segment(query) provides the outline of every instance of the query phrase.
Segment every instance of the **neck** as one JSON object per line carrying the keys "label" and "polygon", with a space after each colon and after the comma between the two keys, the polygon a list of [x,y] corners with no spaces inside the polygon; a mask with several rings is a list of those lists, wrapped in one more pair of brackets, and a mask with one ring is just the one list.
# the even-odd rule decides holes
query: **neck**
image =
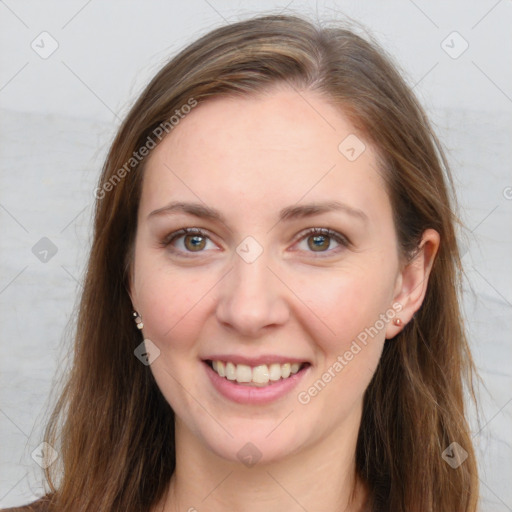
{"label": "neck", "polygon": [[157,510],[167,512],[183,511],[196,512],[204,508],[213,512],[232,510],[251,512],[265,510],[270,512],[286,510],[290,512],[303,512],[308,509],[317,512],[363,512],[368,494],[367,486],[356,476],[355,447],[357,439],[357,429],[351,433],[333,432],[330,439],[323,439],[321,443],[307,448],[282,460],[247,467],[240,463],[226,460],[205,447],[178,419],[176,429],[176,470],[171,481],[166,498]]}

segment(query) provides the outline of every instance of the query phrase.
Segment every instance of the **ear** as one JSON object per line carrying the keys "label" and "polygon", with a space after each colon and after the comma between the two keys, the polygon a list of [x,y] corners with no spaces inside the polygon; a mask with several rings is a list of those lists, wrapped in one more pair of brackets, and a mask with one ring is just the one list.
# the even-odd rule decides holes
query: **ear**
{"label": "ear", "polygon": [[396,336],[411,319],[420,308],[424,299],[428,285],[428,281],[433,264],[440,245],[440,237],[438,232],[432,229],[427,229],[424,232],[416,253],[413,258],[404,265],[397,278],[395,290],[394,304],[398,303],[402,306],[397,316],[401,321],[401,325],[397,326],[391,321],[386,328],[386,339],[390,339]]}

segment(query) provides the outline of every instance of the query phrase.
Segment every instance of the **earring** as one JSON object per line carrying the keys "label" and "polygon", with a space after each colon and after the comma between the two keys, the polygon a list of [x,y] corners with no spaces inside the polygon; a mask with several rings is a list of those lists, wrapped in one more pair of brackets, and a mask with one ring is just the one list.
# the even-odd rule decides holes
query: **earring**
{"label": "earring", "polygon": [[144,326],[142,320],[141,316],[138,312],[134,311],[133,310],[133,315],[136,325],[139,330],[143,329]]}
{"label": "earring", "polygon": [[396,326],[402,326],[402,322],[403,323],[401,319],[400,318],[396,318],[393,320],[393,324]]}

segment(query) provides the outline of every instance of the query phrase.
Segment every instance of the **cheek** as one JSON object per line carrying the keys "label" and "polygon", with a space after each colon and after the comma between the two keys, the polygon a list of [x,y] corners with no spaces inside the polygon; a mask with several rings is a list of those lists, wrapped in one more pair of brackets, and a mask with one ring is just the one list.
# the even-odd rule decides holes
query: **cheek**
{"label": "cheek", "polygon": [[[383,339],[385,334],[385,323],[380,319],[391,307],[393,287],[392,273],[390,269],[384,270],[378,266],[366,265],[362,264],[349,269],[331,270],[325,273],[317,272],[314,278],[310,275],[301,279],[294,278],[294,291],[308,307],[314,315],[309,316],[317,318],[314,338],[323,349],[332,356],[333,351],[338,352],[342,350],[361,334],[371,330],[371,338],[378,337]],[[379,331],[376,336],[373,326]],[[323,336],[318,336],[321,331]]]}
{"label": "cheek", "polygon": [[388,316],[391,308],[390,299],[390,283],[376,280],[376,275],[369,272],[363,273],[350,272],[334,278],[332,274],[320,279],[303,283],[300,293],[309,298],[304,302],[322,319],[311,323],[308,328],[318,354],[318,366],[310,379],[298,390],[297,401],[304,407],[304,413],[314,418],[321,416],[326,424],[336,424],[340,418],[349,417],[354,408],[362,403],[362,398],[377,368],[385,341],[385,333],[386,321],[381,318]]}
{"label": "cheek", "polygon": [[200,313],[204,316],[204,308],[212,305],[208,298],[208,292],[215,283],[211,272],[203,271],[196,269],[173,269],[170,265],[156,262],[142,256],[135,266],[135,284],[138,308],[143,316],[145,337],[154,340],[164,349],[171,344],[174,349],[185,348],[193,343],[194,339],[201,329],[201,322],[195,321]]}

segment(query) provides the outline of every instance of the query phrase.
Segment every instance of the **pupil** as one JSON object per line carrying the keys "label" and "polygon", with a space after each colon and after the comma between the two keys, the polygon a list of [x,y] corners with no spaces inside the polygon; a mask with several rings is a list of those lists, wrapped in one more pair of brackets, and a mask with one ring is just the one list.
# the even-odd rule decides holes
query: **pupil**
{"label": "pupil", "polygon": [[313,245],[310,244],[310,248],[314,250],[323,249],[327,248],[329,244],[328,239],[328,237],[323,235],[319,235],[311,237],[313,240]]}
{"label": "pupil", "polygon": [[188,237],[187,236],[187,241],[191,244],[191,248],[194,249],[202,249],[204,246],[204,239],[202,236],[198,235],[192,235]]}

